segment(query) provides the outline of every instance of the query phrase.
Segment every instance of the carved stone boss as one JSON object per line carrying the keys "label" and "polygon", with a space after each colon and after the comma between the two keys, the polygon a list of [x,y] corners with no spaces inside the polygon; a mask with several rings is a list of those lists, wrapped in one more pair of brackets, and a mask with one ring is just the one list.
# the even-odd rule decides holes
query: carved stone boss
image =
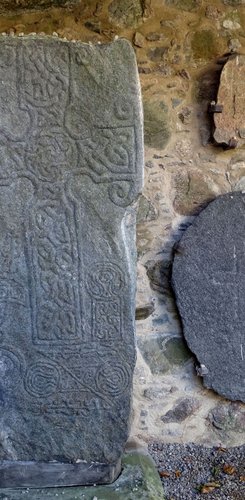
{"label": "carved stone boss", "polygon": [[127,42],[121,40],[109,45],[94,46],[49,38],[28,36],[21,38],[1,37],[0,42],[0,436],[0,487],[51,486],[111,482],[120,472],[120,458],[128,433],[132,376],[135,360],[134,331],[135,260],[134,225],[134,202],[142,186],[143,149],[142,144],[142,117],[139,84],[133,51]]}

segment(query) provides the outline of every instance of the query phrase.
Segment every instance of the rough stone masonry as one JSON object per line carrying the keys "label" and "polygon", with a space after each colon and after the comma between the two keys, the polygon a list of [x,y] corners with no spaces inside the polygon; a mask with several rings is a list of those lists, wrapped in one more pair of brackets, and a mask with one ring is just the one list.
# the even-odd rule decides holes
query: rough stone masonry
{"label": "rough stone masonry", "polygon": [[0,38],[0,311],[0,486],[54,486],[110,482],[119,474],[122,450],[128,435],[132,378],[135,361],[134,321],[135,309],[135,225],[134,202],[142,187],[142,116],[139,85],[134,55],[129,43],[121,40],[108,45],[72,43],[50,37],[29,36],[20,38]]}

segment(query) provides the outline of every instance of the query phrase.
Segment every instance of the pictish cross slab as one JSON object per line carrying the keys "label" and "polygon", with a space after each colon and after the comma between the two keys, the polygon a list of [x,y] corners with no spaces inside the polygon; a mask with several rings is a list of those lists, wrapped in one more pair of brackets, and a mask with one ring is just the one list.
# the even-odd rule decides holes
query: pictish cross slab
{"label": "pictish cross slab", "polygon": [[[67,42],[49,37],[0,37],[0,376],[0,394],[3,398],[0,425],[1,431],[9,436],[5,446],[0,447],[0,486],[40,486],[109,482],[119,473],[121,453],[128,435],[132,378],[135,361],[134,316],[135,280],[134,203],[142,187],[143,155],[141,98],[134,54],[128,42],[121,40],[109,45],[93,45]],[[39,480],[35,472],[36,462],[44,464]],[[57,468],[46,465],[57,461]],[[66,464],[74,464],[73,471]]]}

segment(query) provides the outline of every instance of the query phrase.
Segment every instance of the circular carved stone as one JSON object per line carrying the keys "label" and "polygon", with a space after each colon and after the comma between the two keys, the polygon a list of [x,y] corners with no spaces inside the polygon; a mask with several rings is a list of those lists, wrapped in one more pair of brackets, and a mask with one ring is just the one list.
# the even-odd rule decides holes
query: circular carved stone
{"label": "circular carved stone", "polygon": [[34,397],[47,397],[53,394],[56,390],[58,386],[60,377],[59,372],[56,366],[48,362],[40,362],[32,365],[28,370],[25,379],[25,387],[28,393]]}
{"label": "circular carved stone", "polygon": [[204,385],[229,399],[245,401],[245,309],[244,305],[245,289],[245,194],[237,192],[227,194],[219,197],[214,201],[195,218],[194,222],[186,231],[181,240],[175,256],[173,266],[172,281],[187,343],[200,362],[199,374],[203,376]]}
{"label": "circular carved stone", "polygon": [[129,371],[126,365],[122,365],[121,363],[111,359],[107,365],[100,367],[96,375],[96,385],[99,391],[105,394],[116,397],[123,393],[129,385],[131,379]]}
{"label": "circular carved stone", "polygon": [[14,352],[8,349],[2,348],[0,350],[0,394],[2,395],[6,393],[17,386],[20,380],[21,364],[18,357]]}

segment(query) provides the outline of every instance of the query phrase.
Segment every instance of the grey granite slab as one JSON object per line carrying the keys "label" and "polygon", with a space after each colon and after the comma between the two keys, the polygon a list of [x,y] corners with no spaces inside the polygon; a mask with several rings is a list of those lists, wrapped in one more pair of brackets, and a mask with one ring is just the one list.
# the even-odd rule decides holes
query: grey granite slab
{"label": "grey granite slab", "polygon": [[[88,463],[92,466],[91,482],[112,481],[117,473],[123,448],[128,435],[133,372],[135,361],[134,319],[135,311],[135,201],[142,186],[143,155],[141,98],[134,53],[128,41],[120,40],[108,45],[93,45],[68,42],[50,37],[0,37],[0,330],[0,486],[17,486],[22,476],[32,486],[31,471],[36,470],[36,462],[44,464],[48,483],[55,469],[63,468],[63,484],[90,484],[85,472]],[[71,464],[78,475],[69,480]]]}
{"label": "grey granite slab", "polygon": [[211,388],[228,399],[245,401],[245,309],[244,305],[245,289],[245,193],[236,192],[220,196],[206,207],[184,233],[174,258],[172,280],[178,307],[182,320],[185,338],[190,348],[196,356],[200,364],[198,371],[203,377],[204,384],[207,388]]}

